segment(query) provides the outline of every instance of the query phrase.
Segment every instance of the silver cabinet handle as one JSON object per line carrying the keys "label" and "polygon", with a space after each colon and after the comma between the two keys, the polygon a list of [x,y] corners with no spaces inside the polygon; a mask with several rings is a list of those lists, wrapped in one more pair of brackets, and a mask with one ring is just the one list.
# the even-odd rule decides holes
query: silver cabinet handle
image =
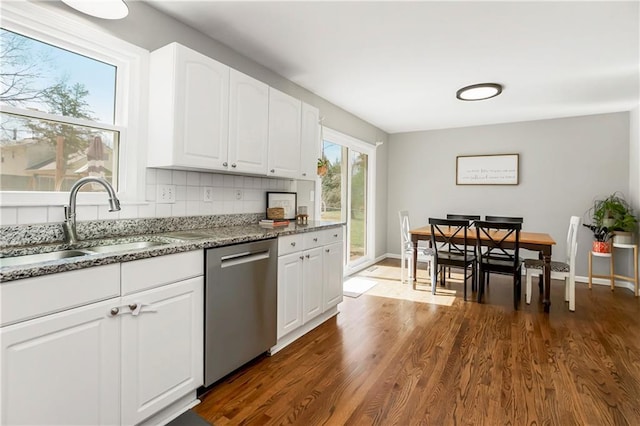
{"label": "silver cabinet handle", "polygon": [[118,315],[119,311],[119,308],[117,307],[115,307],[111,309],[110,312],[111,315],[114,316]]}
{"label": "silver cabinet handle", "polygon": [[270,171],[271,173],[275,173],[275,169],[271,169]]}
{"label": "silver cabinet handle", "polygon": [[223,165],[225,167],[229,166],[228,165],[228,163],[227,162],[223,162],[222,166]]}
{"label": "silver cabinet handle", "polygon": [[296,242],[291,242],[291,246],[295,247],[296,246]]}
{"label": "silver cabinet handle", "polygon": [[133,303],[128,306],[131,311],[133,311],[137,309],[138,305],[135,303]]}
{"label": "silver cabinet handle", "polygon": [[234,163],[232,163],[231,167],[234,168],[236,168],[236,164]]}

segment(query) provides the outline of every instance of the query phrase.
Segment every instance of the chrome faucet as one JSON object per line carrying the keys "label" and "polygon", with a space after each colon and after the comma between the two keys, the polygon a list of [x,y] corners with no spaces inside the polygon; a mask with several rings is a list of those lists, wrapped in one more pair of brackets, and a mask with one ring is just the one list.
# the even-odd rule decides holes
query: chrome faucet
{"label": "chrome faucet", "polygon": [[92,182],[101,184],[106,190],[109,196],[110,211],[112,212],[120,210],[120,203],[112,186],[109,182],[102,178],[89,176],[79,179],[72,187],[70,191],[70,199],[69,204],[64,206],[65,220],[63,224],[63,228],[65,237],[65,243],[70,244],[74,244],[78,242],[78,237],[76,231],[76,199],[79,189],[84,185]]}

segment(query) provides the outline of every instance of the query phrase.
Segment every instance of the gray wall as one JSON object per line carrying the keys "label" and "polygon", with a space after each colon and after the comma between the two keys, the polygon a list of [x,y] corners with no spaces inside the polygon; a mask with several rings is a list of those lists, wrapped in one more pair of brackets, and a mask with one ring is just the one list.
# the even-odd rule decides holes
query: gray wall
{"label": "gray wall", "polygon": [[[589,219],[585,214],[595,198],[619,191],[629,196],[629,171],[630,133],[629,112],[475,127],[396,134],[390,136],[388,159],[388,206],[387,236],[389,253],[399,253],[399,227],[397,210],[410,210],[411,225],[415,227],[426,224],[429,217],[444,217],[447,213],[511,215],[525,217],[524,229],[549,233],[558,243],[554,250],[554,259],[564,260],[566,234],[570,216],[576,215]],[[497,154],[502,153],[520,153],[520,183],[516,186],[455,186],[456,155]],[[587,256],[591,246],[592,234],[585,228],[581,228],[578,237],[577,275],[587,276]]]}
{"label": "gray wall", "polygon": [[[45,2],[45,6],[73,13],[91,22],[103,30],[119,38],[151,51],[175,41],[189,47],[247,74],[320,109],[320,115],[324,118],[323,125],[375,145],[376,141],[387,142],[388,136],[385,132],[262,66],[251,59],[242,55],[223,44],[206,36],[190,27],[185,25],[141,2],[128,1],[129,16],[124,20],[111,21],[92,18],[72,10],[61,2]],[[386,253],[386,204],[380,204],[386,202],[386,176],[383,172],[384,179],[378,179],[376,186],[376,256]],[[386,169],[386,155],[378,155],[378,170]],[[308,184],[299,184],[300,196],[308,198]]]}

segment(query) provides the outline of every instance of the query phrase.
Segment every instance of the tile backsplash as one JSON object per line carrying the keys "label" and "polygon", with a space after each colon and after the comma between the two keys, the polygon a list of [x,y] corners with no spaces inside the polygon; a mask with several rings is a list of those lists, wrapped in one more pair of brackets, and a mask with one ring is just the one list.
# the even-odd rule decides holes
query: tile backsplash
{"label": "tile backsplash", "polygon": [[[83,221],[109,219],[125,219],[246,213],[260,213],[266,211],[266,191],[296,191],[297,182],[285,179],[274,179],[258,177],[227,175],[211,173],[146,168],[146,178],[145,199],[137,203],[122,202],[120,212],[108,212],[108,204],[94,205],[79,204],[77,208],[77,221]],[[48,223],[63,222],[63,210],[61,206],[1,206],[0,211],[0,225]],[[175,202],[167,204],[159,203],[157,197],[159,185],[175,185]],[[210,190],[210,201],[204,201],[205,189]]]}

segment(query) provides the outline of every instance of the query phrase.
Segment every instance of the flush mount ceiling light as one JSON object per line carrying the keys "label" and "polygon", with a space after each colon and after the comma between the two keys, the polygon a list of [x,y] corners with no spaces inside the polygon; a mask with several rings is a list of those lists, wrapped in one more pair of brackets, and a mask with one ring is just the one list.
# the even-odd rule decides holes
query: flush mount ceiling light
{"label": "flush mount ceiling light", "polygon": [[467,86],[460,89],[456,92],[456,98],[465,101],[472,101],[483,100],[491,98],[497,96],[501,93],[503,88],[502,85],[495,83],[482,83]]}
{"label": "flush mount ceiling light", "polygon": [[98,18],[114,20],[125,18],[128,14],[128,7],[123,0],[61,0],[67,5],[81,12]]}

